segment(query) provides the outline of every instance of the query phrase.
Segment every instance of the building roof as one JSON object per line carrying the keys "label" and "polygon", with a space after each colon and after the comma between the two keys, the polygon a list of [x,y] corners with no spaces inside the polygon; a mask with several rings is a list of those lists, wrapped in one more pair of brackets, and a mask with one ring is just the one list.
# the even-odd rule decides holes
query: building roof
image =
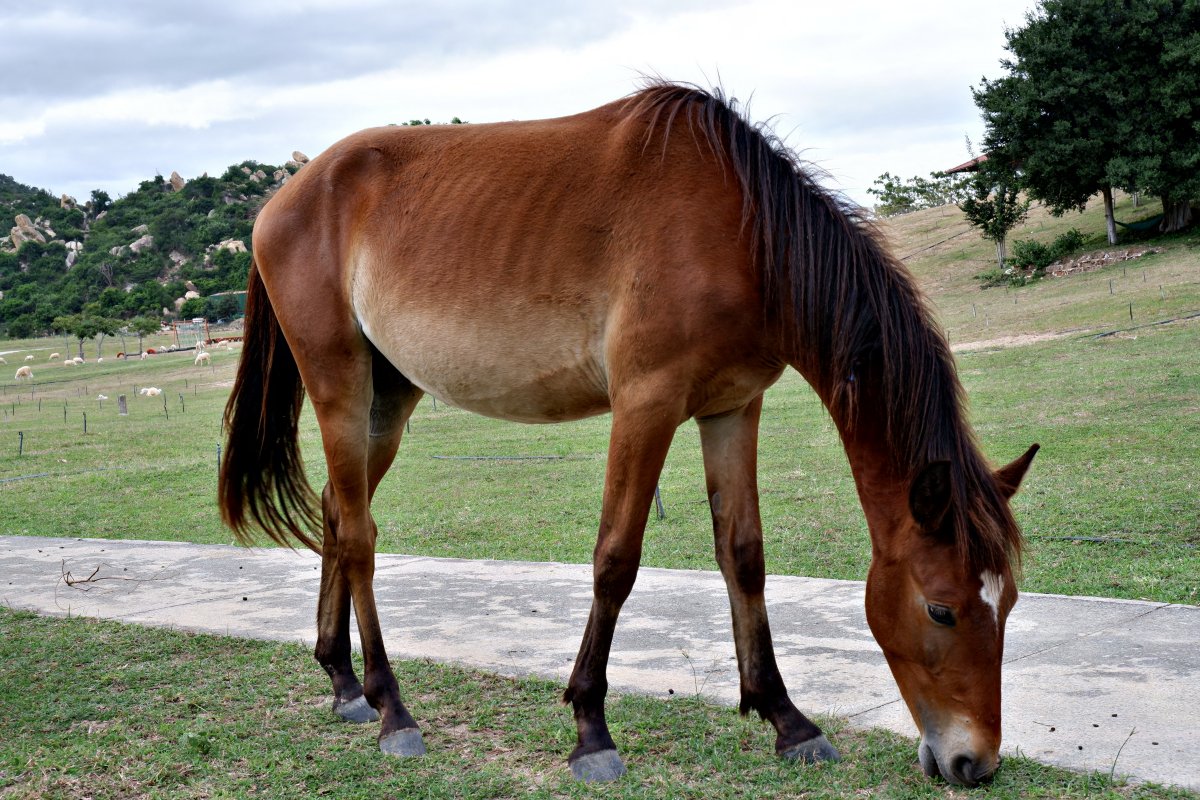
{"label": "building roof", "polygon": [[973,172],[979,170],[979,165],[988,160],[988,156],[985,154],[974,158],[964,163],[943,171],[947,174],[954,174],[968,172]]}

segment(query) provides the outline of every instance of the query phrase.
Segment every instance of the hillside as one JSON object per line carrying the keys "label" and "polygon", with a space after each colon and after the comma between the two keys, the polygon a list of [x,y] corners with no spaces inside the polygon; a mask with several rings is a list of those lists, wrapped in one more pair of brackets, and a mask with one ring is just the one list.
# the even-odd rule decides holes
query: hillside
{"label": "hillside", "polygon": [[[1177,234],[1161,235],[1120,229],[1121,242],[1116,246],[1106,245],[1102,204],[1097,196],[1083,212],[1054,217],[1043,208],[1033,207],[1027,220],[1010,236],[1010,256],[1015,240],[1032,240],[1047,244],[1074,227],[1083,234],[1083,246],[1069,259],[1072,272],[1058,278],[1051,275],[1023,285],[983,287],[979,276],[996,268],[994,245],[981,237],[955,206],[943,206],[889,218],[880,223],[895,252],[912,271],[933,304],[955,348],[990,341],[1057,334],[1079,330],[1107,331],[1164,321],[1200,311],[1200,227]],[[1135,208],[1131,197],[1118,193],[1115,216],[1124,223],[1152,217],[1162,211],[1158,201],[1145,202]]]}
{"label": "hillside", "polygon": [[[245,287],[250,258],[247,250],[255,214],[269,195],[301,167],[306,158],[298,153],[281,168],[249,161],[229,167],[219,179],[205,175],[186,181],[175,173],[167,180],[160,175],[141,183],[136,190],[114,201],[105,192],[95,191],[85,203],[25,185],[0,174],[0,333],[14,338],[49,332],[56,316],[79,313],[125,320],[141,315],[221,316],[236,311],[236,301],[211,295]],[[4,218],[12,222],[11,234],[5,235]]]}

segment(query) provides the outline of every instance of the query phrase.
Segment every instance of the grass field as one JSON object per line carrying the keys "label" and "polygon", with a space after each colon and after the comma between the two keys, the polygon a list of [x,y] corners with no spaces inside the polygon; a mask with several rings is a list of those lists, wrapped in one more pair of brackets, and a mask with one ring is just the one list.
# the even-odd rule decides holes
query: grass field
{"label": "grass field", "polygon": [[[412,769],[375,756],[370,730],[336,724],[323,709],[328,682],[301,648],[37,618],[0,609],[0,656],[11,666],[0,678],[2,716],[24,735],[0,743],[0,797],[407,796],[590,796],[592,790],[569,783],[561,763],[572,736],[569,713],[554,704],[559,688],[539,681],[511,681],[429,665],[403,663],[400,679],[439,753]],[[1134,262],[1018,288],[981,290],[974,275],[988,268],[991,249],[945,210],[935,209],[886,223],[889,236],[926,289],[951,337],[981,445],[995,463],[1007,462],[1035,440],[1044,446],[1013,506],[1028,538],[1023,590],[1200,604],[1200,318],[1185,319],[1200,310],[1200,233],[1154,242],[1162,251]],[[143,361],[115,361],[120,341],[106,340],[103,363],[69,367],[45,361],[50,352],[75,352],[61,338],[0,343],[8,363],[0,377],[0,509],[4,533],[229,543],[214,506],[222,410],[236,366],[236,353],[215,351],[212,367],[195,367],[190,353],[164,353]],[[375,504],[382,551],[441,556],[587,562],[594,542],[609,425],[606,417],[557,426],[522,426],[477,417],[425,398]],[[849,732],[827,719],[850,763],[804,772],[774,761],[765,728],[694,700],[657,701],[626,697],[613,700],[615,728],[637,777],[604,793],[622,797],[846,796],[947,797],[956,793],[919,775],[913,742],[881,732]],[[869,542],[839,438],[814,395],[797,375],[788,375],[767,393],[759,468],[768,568],[772,573],[863,579],[869,562]],[[648,526],[643,563],[660,567],[715,568],[696,427],[680,427],[660,482],[667,515]],[[1077,776],[1013,758],[984,794],[1006,797],[1195,797],[1150,787],[1112,787],[1103,775]],[[1061,219],[1035,213],[1028,234],[1047,241],[1070,226],[1101,231],[1094,210]],[[301,437],[311,482],[319,488],[325,472],[313,416],[305,413]],[[30,353],[34,384],[9,380]],[[163,388],[159,399],[137,395],[143,385]],[[129,415],[116,413],[120,394],[127,396]]]}
{"label": "grass field", "polygon": [[[994,462],[1007,462],[1035,440],[1044,446],[1014,507],[1029,539],[1023,589],[1196,603],[1200,586],[1200,504],[1197,477],[1200,449],[1200,319],[1148,325],[1200,310],[1200,236],[1171,240],[1153,257],[1085,274],[1041,281],[1012,292],[979,289],[971,274],[991,247],[973,234],[952,240],[961,253],[927,249],[909,262],[951,329],[981,444]],[[164,353],[143,361],[115,361],[119,341],[107,339],[105,363],[68,367],[44,361],[51,350],[66,352],[62,339],[5,343],[10,371],[33,352],[36,386],[0,383],[0,507],[34,513],[8,513],[10,530],[16,533],[229,542],[213,507],[221,413],[236,362],[236,353],[216,351],[212,367],[195,367],[190,353]],[[609,425],[607,416],[558,426],[524,426],[477,417],[425,399],[375,503],[381,550],[443,556],[587,562],[594,542]],[[836,432],[816,398],[799,377],[791,373],[767,394],[759,467],[768,567],[774,573],[857,579],[864,578],[870,554],[866,530]],[[655,566],[712,569],[711,534],[696,427],[681,426],[660,481],[667,517],[649,524],[643,563]],[[937,208],[888,223],[898,252],[945,238],[951,215]],[[1127,309],[1103,326],[1101,310],[1146,287],[1170,286],[1170,302],[1130,324]],[[321,486],[325,471],[313,418],[306,412],[301,439],[313,485]],[[1098,228],[1094,210],[1073,219],[1036,218],[1033,236],[1050,237],[1069,226]],[[1021,346],[999,346],[997,340],[1051,332],[1064,335]],[[991,315],[987,328],[954,310],[973,305]],[[149,384],[165,389],[161,398],[139,397],[136,389]],[[116,397],[127,395],[130,415],[117,416]],[[555,459],[495,460],[500,456],[551,456]],[[1097,325],[1080,329],[1085,316]]]}
{"label": "grass field", "polygon": [[[627,695],[610,699],[608,718],[631,772],[617,784],[591,788],[574,782],[563,762],[575,739],[570,710],[558,704],[561,686],[537,679],[516,680],[418,662],[398,663],[397,672],[413,712],[422,722],[430,755],[415,761],[379,757],[374,741],[377,725],[356,726],[338,721],[328,708],[327,681],[301,646],[178,633],[88,620],[46,618],[0,608],[0,704],[7,727],[22,734],[0,738],[0,796],[14,800],[65,798],[364,798],[727,798],[964,797],[967,793],[924,778],[915,760],[915,742],[886,732],[843,730],[836,720],[821,720],[844,754],[843,762],[810,768],[782,762],[774,756],[771,727],[690,696],[665,701]],[[1153,786],[1114,783],[1107,774],[1079,775],[1011,756],[991,784],[970,792],[971,796],[1005,798],[1138,798],[1142,800],[1183,800],[1193,793]]]}

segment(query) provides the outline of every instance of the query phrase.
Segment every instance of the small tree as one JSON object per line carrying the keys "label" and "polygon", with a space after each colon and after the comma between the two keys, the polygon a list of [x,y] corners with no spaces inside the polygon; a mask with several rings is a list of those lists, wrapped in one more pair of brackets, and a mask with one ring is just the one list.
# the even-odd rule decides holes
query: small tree
{"label": "small tree", "polygon": [[117,319],[109,317],[94,317],[95,333],[97,349],[97,359],[101,357],[103,340],[106,336],[113,335],[118,331],[121,325],[121,321]]}
{"label": "small tree", "polygon": [[999,268],[1003,271],[1006,254],[1005,244],[1008,233],[1026,218],[1030,201],[1020,199],[1015,183],[1009,176],[998,175],[992,170],[981,170],[971,182],[971,194],[959,202],[959,206],[970,223],[978,229],[983,237],[995,243]]}
{"label": "small tree", "polygon": [[138,336],[138,353],[143,352],[143,337],[159,331],[161,326],[157,319],[146,316],[139,316],[130,320],[127,328]]}

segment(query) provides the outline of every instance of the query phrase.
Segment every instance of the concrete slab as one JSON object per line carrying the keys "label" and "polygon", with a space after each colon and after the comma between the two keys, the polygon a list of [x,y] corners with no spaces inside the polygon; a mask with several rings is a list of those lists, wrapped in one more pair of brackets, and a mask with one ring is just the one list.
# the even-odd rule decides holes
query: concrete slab
{"label": "concrete slab", "polygon": [[[1074,769],[1099,770],[1200,790],[1200,608],[1152,603],[1026,594],[1014,610],[1008,626],[1004,688],[1004,749]],[[0,537],[0,601],[11,607],[240,636],[313,643],[319,560],[311,553],[155,542]],[[565,682],[574,660],[591,600],[591,568],[581,565],[458,560],[381,554],[377,559],[376,594],[390,655],[474,666],[504,674],[536,674]],[[857,727],[883,726],[912,736],[917,733],[864,619],[862,582],[770,576],[767,595],[779,664],[796,704],[807,712],[843,714]],[[643,569],[618,626],[608,675],[613,689],[659,695],[696,694],[729,706],[738,702],[737,674],[724,582],[716,572]]]}

